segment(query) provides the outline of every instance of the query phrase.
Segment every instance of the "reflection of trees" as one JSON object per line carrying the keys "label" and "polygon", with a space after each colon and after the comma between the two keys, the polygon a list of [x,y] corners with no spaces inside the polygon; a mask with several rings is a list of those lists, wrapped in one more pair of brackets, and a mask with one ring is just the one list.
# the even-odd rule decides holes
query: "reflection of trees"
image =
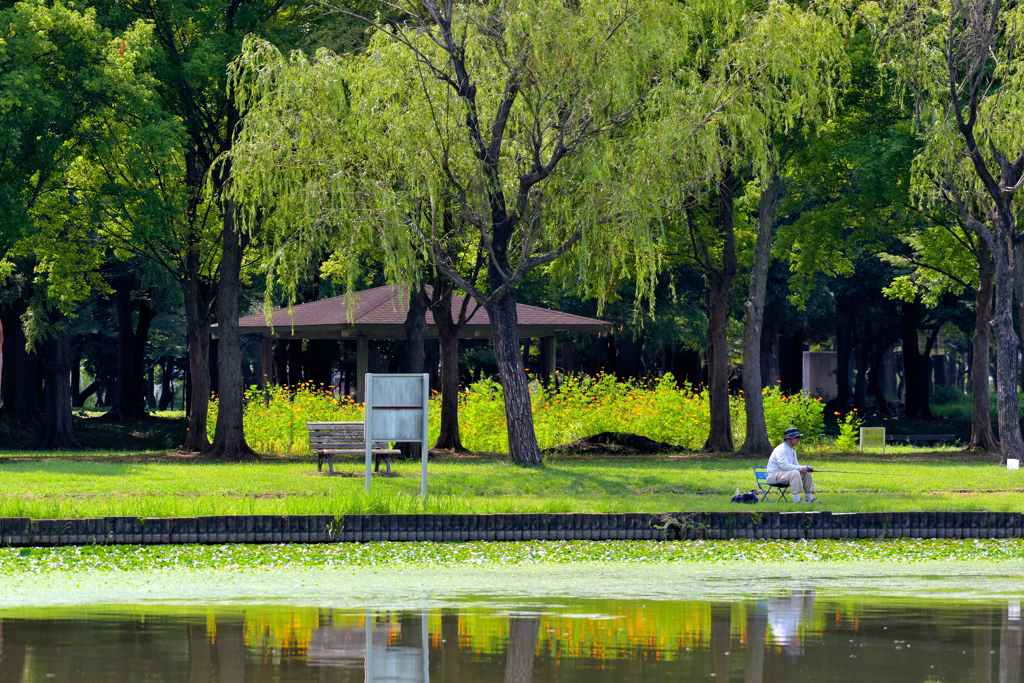
{"label": "reflection of trees", "polygon": [[974,623],[974,645],[975,649],[974,668],[974,683],[991,683],[992,620],[990,612],[986,609],[976,613]]}
{"label": "reflection of trees", "polygon": [[216,647],[220,674],[218,683],[242,683],[243,679],[244,655],[244,645],[243,624],[239,622],[230,622],[222,625],[218,624]]}
{"label": "reflection of trees", "polygon": [[459,683],[460,672],[459,661],[459,617],[457,612],[447,611],[441,615],[442,683]]}
{"label": "reflection of trees", "polygon": [[190,683],[204,683],[210,679],[210,645],[205,624],[188,624],[190,672]]}
{"label": "reflection of trees", "polygon": [[26,645],[27,640],[22,629],[12,629],[11,625],[18,625],[17,621],[9,622],[7,630],[2,630],[2,623],[0,623],[0,682],[6,683],[7,681],[16,682],[22,681],[25,667]]}
{"label": "reflection of trees", "polygon": [[731,638],[731,605],[714,604],[711,608],[711,630],[710,634],[711,664],[711,674],[719,681],[729,681],[729,657]]}
{"label": "reflection of trees", "polygon": [[423,647],[422,636],[422,631],[423,621],[421,615],[414,613],[400,615],[399,621],[401,630],[399,643],[401,647],[419,648]]}
{"label": "reflection of trees", "polygon": [[538,638],[540,621],[539,617],[512,617],[510,621],[509,635],[504,683],[529,683],[532,678],[533,665]]}
{"label": "reflection of trees", "polygon": [[747,621],[747,646],[745,654],[745,683],[762,683],[767,627],[768,622],[767,613],[762,603],[757,603],[752,612],[748,612]]}
{"label": "reflection of trees", "polygon": [[1000,664],[999,683],[1020,683],[1020,669],[1022,636],[1019,603],[1013,613],[1011,614],[1009,606],[1002,612],[1002,626],[1000,642]]}

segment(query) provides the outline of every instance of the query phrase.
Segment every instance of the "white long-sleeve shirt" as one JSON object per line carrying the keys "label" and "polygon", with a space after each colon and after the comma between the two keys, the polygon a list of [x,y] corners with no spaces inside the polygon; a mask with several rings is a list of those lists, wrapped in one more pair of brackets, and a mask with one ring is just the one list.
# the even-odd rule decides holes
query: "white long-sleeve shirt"
{"label": "white long-sleeve shirt", "polygon": [[770,475],[777,472],[798,470],[803,467],[798,463],[796,451],[785,441],[784,441],[774,449],[769,459],[766,469],[767,474]]}

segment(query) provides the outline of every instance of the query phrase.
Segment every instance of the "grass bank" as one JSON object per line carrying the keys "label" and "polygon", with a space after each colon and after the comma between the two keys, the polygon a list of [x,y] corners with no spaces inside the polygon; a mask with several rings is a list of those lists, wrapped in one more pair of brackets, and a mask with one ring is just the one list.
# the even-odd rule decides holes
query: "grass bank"
{"label": "grass bank", "polygon": [[[350,459],[336,466],[344,476],[319,476],[311,459],[266,459],[252,463],[220,464],[166,456],[124,458],[0,458],[0,516],[43,518],[99,517],[108,515],[154,517],[241,514],[407,514],[417,512],[443,513],[636,512],[751,510],[791,510],[806,507],[774,502],[743,507],[729,502],[736,488],[747,490],[754,486],[752,467],[764,462],[724,457],[684,456],[576,457],[548,458],[543,468],[518,468],[497,457],[442,457],[430,463],[429,498],[425,510],[419,498],[419,463],[397,463],[395,478],[374,478],[372,495],[363,494],[362,463]],[[826,502],[817,509],[845,512],[929,510],[1024,511],[1024,471],[1008,471],[996,465],[993,456],[919,452],[870,456],[822,454],[809,461],[823,472],[816,475],[819,496]],[[852,474],[828,473],[838,469]]]}

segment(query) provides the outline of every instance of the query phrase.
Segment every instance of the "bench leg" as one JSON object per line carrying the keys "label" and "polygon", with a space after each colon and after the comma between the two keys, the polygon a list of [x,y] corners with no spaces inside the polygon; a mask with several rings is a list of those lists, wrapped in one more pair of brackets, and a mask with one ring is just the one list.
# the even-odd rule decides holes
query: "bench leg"
{"label": "bench leg", "polygon": [[389,455],[385,457],[386,467],[386,474],[390,477],[392,473],[391,470],[391,464],[390,455]]}
{"label": "bench leg", "polygon": [[323,459],[324,459],[323,455],[318,455],[318,472],[321,472],[322,470]]}
{"label": "bench leg", "polygon": [[333,456],[328,456],[329,474],[330,475],[334,475],[333,462]]}

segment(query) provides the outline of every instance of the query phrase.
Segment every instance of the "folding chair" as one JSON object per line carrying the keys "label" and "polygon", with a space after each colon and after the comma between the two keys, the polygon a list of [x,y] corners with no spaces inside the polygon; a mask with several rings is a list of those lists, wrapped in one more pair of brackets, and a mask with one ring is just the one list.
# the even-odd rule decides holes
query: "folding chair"
{"label": "folding chair", "polygon": [[764,502],[767,498],[769,493],[773,488],[777,489],[779,497],[775,502],[783,501],[791,502],[786,496],[789,486],[788,482],[774,483],[769,483],[767,479],[767,474],[766,467],[753,467],[757,486],[762,494],[760,502]]}

